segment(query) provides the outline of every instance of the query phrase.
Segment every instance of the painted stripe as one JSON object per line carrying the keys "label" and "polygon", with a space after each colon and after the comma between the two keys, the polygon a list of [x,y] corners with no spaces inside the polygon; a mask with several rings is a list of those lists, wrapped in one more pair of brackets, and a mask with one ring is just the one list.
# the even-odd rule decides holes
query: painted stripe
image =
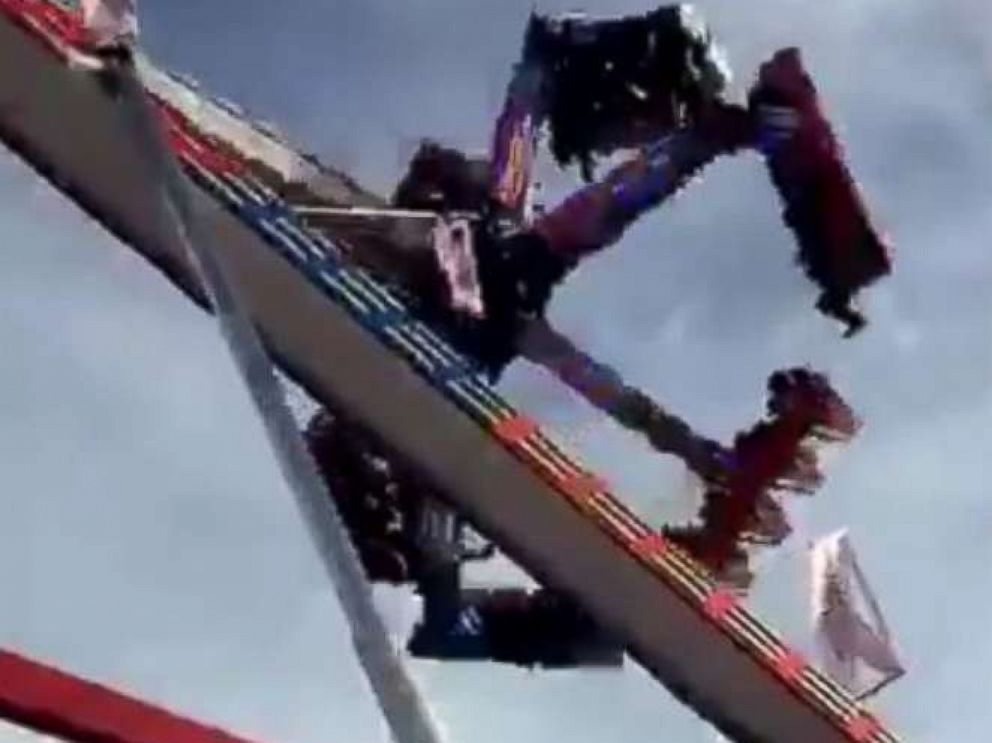
{"label": "painted stripe", "polygon": [[786,649],[783,653],[777,656],[773,662],[773,669],[780,678],[791,685],[796,684],[804,674],[808,664],[801,654],[793,650]]}
{"label": "painted stripe", "polygon": [[585,502],[590,500],[595,493],[606,491],[608,487],[604,480],[591,473],[581,472],[560,481],[560,488],[568,497],[577,502]]}
{"label": "painted stripe", "polygon": [[732,610],[736,607],[738,602],[736,596],[728,590],[722,588],[718,588],[711,593],[704,601],[703,606],[704,612],[710,619],[719,624],[722,624]]}
{"label": "painted stripe", "polygon": [[867,712],[863,711],[848,722],[845,731],[852,741],[856,743],[867,743],[876,737],[881,731],[881,724],[874,716]]}
{"label": "painted stripe", "polygon": [[247,204],[243,209],[244,217],[257,227],[278,247],[293,254],[301,265],[305,265],[309,259],[307,254],[297,245],[293,241],[289,239],[266,217],[251,214],[253,208]]}
{"label": "painted stripe", "polygon": [[650,533],[640,539],[632,545],[634,551],[642,558],[647,559],[663,556],[669,551],[670,545],[669,541],[662,535],[658,533]]}
{"label": "painted stripe", "polygon": [[518,414],[499,421],[492,429],[493,435],[502,442],[512,447],[518,446],[522,442],[534,434],[538,429],[537,424],[530,418],[522,414]]}

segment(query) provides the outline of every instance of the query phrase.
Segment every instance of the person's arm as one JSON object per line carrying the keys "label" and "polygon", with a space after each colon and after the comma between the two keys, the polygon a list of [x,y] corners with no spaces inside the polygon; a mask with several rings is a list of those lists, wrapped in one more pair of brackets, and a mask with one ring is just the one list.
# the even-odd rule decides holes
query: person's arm
{"label": "person's arm", "polygon": [[558,332],[544,319],[532,321],[522,335],[519,349],[521,356],[547,370],[594,406],[627,428],[645,436],[655,450],[678,456],[697,474],[707,480],[721,480],[726,473],[728,452],[718,444],[696,434],[685,421],[670,413],[641,391],[626,384],[615,370],[596,360],[574,345],[570,339]]}

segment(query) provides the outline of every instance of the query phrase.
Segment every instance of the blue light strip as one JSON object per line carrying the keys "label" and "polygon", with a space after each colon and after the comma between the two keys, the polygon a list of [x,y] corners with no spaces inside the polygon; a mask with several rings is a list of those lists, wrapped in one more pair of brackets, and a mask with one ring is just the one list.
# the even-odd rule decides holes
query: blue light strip
{"label": "blue light strip", "polygon": [[248,178],[230,174],[216,175],[187,160],[184,164],[194,181],[211,193],[228,209],[256,231],[262,239],[308,278],[312,284],[344,309],[382,342],[411,362],[412,366],[437,389],[483,425],[490,426],[497,419],[512,414],[512,409],[488,384],[478,364],[462,355],[425,323],[417,319],[392,292],[382,286],[361,269],[345,265],[341,252],[326,236],[303,224],[289,206],[268,189]]}

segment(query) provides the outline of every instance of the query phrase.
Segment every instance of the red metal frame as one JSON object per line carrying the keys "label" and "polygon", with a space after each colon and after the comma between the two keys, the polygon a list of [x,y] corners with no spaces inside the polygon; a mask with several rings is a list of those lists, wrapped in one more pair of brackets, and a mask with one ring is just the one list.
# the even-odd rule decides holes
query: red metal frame
{"label": "red metal frame", "polygon": [[239,738],[216,728],[204,725],[106,687],[74,676],[11,652],[0,650],[0,717],[27,729],[75,743],[250,743],[245,739]]}

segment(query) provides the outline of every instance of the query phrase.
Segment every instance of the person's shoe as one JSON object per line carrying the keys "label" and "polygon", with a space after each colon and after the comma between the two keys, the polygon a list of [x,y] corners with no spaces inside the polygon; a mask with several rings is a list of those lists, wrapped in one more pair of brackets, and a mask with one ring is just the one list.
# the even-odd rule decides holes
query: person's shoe
{"label": "person's shoe", "polygon": [[867,324],[867,319],[857,308],[852,298],[842,293],[834,293],[825,290],[817,300],[816,308],[825,315],[834,318],[845,324],[844,338],[850,338],[860,332]]}

